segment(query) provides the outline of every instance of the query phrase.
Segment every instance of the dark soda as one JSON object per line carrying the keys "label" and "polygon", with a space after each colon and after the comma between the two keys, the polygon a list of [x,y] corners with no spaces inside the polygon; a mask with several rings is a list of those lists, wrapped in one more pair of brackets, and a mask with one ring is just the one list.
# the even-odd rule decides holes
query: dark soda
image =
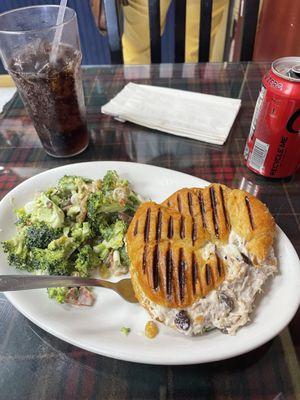
{"label": "dark soda", "polygon": [[25,106],[34,123],[35,128],[44,147],[48,154],[57,157],[66,157],[75,155],[83,151],[88,145],[88,134],[86,124],[86,116],[80,64],[81,60],[81,52],[66,45],[60,45],[55,63],[50,64],[49,60],[51,49],[51,44],[40,41],[27,47],[21,53],[15,54],[9,65],[9,72],[13,78]]}

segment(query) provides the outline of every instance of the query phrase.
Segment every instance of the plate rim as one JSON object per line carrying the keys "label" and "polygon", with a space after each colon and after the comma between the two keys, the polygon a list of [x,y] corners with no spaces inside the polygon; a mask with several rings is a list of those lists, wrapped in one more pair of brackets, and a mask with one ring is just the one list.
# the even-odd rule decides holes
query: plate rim
{"label": "plate rim", "polygon": [[[170,361],[169,363],[167,359],[160,360],[147,355],[146,359],[142,360],[138,355],[138,351],[134,354],[128,354],[128,351],[115,353],[105,348],[101,348],[101,344],[97,349],[90,346],[81,340],[75,339],[67,334],[62,333],[51,326],[36,318],[29,313],[24,309],[17,299],[14,298],[14,292],[8,292],[4,293],[5,296],[14,307],[22,314],[33,323],[45,331],[65,342],[93,353],[120,360],[153,365],[188,365],[220,361],[241,355],[249,352],[261,346],[269,341],[279,334],[291,321],[298,309],[300,301],[300,290],[298,296],[298,301],[295,301],[294,307],[288,309],[284,324],[264,336],[263,340],[256,339],[249,345],[245,345],[243,349],[239,349],[235,350],[231,348],[229,354],[225,351],[221,356],[216,354],[205,358],[190,357],[190,356],[183,356],[178,362]],[[92,165],[101,164],[114,165],[118,164],[127,165],[145,166],[159,170],[163,169],[170,173],[174,173],[201,181],[203,185],[208,185],[210,182],[192,175],[171,169],[149,164],[121,161],[97,161],[72,163],[45,170],[21,182],[6,194],[0,201],[0,209],[3,202],[13,196],[14,191],[22,185],[32,181],[38,178],[42,175],[46,175],[51,171],[64,170],[66,167],[75,168],[80,165],[80,169],[85,164]],[[277,224],[278,233],[288,245],[293,257],[297,260],[300,268],[300,261],[296,250],[288,237]]]}

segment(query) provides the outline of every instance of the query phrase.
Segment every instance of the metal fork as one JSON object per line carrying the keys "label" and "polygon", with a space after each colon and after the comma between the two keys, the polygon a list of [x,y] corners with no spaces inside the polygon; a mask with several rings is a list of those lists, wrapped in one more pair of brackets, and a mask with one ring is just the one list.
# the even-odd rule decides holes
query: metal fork
{"label": "metal fork", "polygon": [[102,287],[114,290],[117,293],[125,300],[131,303],[137,303],[138,301],[135,296],[131,281],[131,279],[123,279],[117,282],[112,282],[95,278],[84,278],[68,276],[23,275],[0,275],[0,292],[13,291],[44,288],[59,287],[93,286]]}

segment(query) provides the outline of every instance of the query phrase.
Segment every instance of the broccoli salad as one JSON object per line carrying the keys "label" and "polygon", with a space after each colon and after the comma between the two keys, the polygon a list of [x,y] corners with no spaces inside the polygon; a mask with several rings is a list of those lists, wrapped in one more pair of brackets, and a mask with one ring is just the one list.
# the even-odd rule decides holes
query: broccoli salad
{"label": "broccoli salad", "polygon": [[[141,201],[140,197],[132,190],[128,181],[120,178],[115,171],[108,171],[103,179],[93,180],[77,176],[63,176],[55,187],[51,187],[45,191],[37,193],[34,199],[15,211],[17,218],[17,234],[12,238],[2,243],[4,251],[7,255],[9,264],[19,269],[38,274],[61,275],[69,275],[87,277],[93,272],[98,270],[101,277],[106,278],[112,275],[124,274],[128,272],[129,262],[124,242],[124,237],[131,219]],[[82,305],[92,305],[94,301],[94,296],[90,288],[84,287],[77,288],[54,288],[48,289],[49,297],[54,299],[60,303],[68,303]]]}

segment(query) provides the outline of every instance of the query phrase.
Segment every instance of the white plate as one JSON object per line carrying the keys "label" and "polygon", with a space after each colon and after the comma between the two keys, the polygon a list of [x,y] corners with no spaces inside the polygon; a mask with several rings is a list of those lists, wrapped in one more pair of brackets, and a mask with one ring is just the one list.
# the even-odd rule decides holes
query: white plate
{"label": "white plate", "polygon": [[[48,299],[46,289],[7,293],[7,297],[14,306],[30,320],[45,330],[61,339],[92,352],[119,359],[143,363],[160,364],[188,364],[214,361],[229,358],[249,351],[265,343],[279,333],[290,321],[298,308],[300,300],[300,264],[298,256],[286,235],[278,228],[276,251],[278,257],[280,273],[270,280],[262,297],[258,299],[252,322],[238,331],[236,336],[225,335],[216,330],[198,337],[186,337],[169,328],[160,325],[160,334],[152,341],[143,336],[143,329],[148,317],[146,312],[137,304],[126,303],[114,292],[100,288],[96,288],[97,300],[95,306],[90,308],[60,305]],[[10,192],[0,203],[0,226],[3,230],[0,234],[0,241],[10,238],[15,233],[13,207],[19,207],[31,199],[37,190],[42,190],[56,183],[59,178],[65,174],[76,174],[92,178],[102,177],[108,169],[115,169],[121,176],[130,180],[135,190],[145,197],[160,202],[180,187],[193,186],[203,187],[209,183],[195,177],[170,170],[143,164],[119,162],[91,162],[64,166],[47,171],[28,179]],[[1,250],[0,259],[0,274],[20,273],[8,266],[5,256]],[[126,337],[119,332],[122,326],[131,327],[131,333]]]}

